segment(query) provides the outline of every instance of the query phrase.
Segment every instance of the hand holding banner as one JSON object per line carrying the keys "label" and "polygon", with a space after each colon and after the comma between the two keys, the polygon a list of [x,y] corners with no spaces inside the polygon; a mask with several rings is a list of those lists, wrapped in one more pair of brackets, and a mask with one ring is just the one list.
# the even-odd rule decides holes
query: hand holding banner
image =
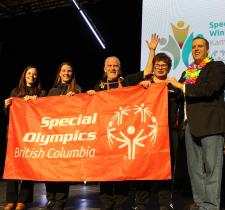
{"label": "hand holding banner", "polygon": [[163,84],[152,84],[148,89],[138,86],[106,91],[97,92],[93,97],[86,94],[80,94],[73,96],[55,96],[40,98],[36,100],[25,101],[19,98],[14,99],[10,111],[10,118],[8,138],[7,154],[4,175],[4,179],[15,179],[45,181],[98,181],[121,180],[144,180],[167,179],[171,178],[168,126],[168,104],[167,87]]}

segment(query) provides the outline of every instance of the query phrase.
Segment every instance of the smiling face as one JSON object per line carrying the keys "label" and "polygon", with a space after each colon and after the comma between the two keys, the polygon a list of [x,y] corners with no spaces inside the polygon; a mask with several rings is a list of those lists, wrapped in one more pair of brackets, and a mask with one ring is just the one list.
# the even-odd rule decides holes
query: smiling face
{"label": "smiling face", "polygon": [[28,87],[32,87],[35,83],[37,80],[38,75],[37,70],[36,68],[30,68],[26,71],[25,78],[26,84]]}
{"label": "smiling face", "polygon": [[120,62],[118,58],[114,57],[108,57],[105,61],[105,63],[104,70],[107,76],[107,79],[110,80],[114,80],[118,78],[120,73]]}
{"label": "smiling face", "polygon": [[192,55],[195,62],[197,64],[202,63],[200,62],[208,56],[208,54],[209,49],[208,48],[205,40],[200,38],[195,39],[192,43]]}
{"label": "smiling face", "polygon": [[155,82],[159,80],[164,80],[166,79],[172,65],[172,61],[170,57],[167,54],[163,53],[159,53],[155,55],[152,62],[153,66],[153,79]]}
{"label": "smiling face", "polygon": [[167,63],[161,60],[162,61],[156,61],[154,65],[154,76],[160,79],[166,79],[167,75],[169,71],[169,67],[168,67]]}
{"label": "smiling face", "polygon": [[64,83],[69,83],[71,80],[73,76],[73,71],[71,66],[66,64],[62,65],[59,75],[61,79],[61,82]]}

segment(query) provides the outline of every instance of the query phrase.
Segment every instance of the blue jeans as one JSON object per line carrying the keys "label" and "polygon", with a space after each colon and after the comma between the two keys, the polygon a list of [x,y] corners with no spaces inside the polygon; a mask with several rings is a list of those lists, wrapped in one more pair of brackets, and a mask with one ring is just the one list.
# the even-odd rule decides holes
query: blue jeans
{"label": "blue jeans", "polygon": [[191,182],[193,197],[195,203],[199,206],[199,210],[220,210],[220,199],[221,185],[222,175],[223,157],[224,135],[215,135],[198,138],[192,136],[188,123],[185,132],[185,141],[186,145],[187,157],[188,170]]}

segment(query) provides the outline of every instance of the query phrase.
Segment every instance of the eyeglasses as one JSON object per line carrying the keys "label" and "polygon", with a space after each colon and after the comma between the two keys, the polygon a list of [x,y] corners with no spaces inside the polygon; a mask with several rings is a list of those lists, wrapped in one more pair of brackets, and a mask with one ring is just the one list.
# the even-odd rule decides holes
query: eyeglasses
{"label": "eyeglasses", "polygon": [[156,65],[155,63],[154,68],[159,69],[165,69],[169,66],[166,64],[161,64],[163,65],[157,64]]}

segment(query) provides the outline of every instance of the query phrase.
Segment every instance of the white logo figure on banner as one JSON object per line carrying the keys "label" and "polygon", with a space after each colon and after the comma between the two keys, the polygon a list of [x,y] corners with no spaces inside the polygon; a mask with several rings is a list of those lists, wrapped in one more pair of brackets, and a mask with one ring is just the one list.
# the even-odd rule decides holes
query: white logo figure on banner
{"label": "white logo figure on banner", "polygon": [[[115,147],[115,141],[120,144],[116,147],[120,149],[127,147],[128,153],[128,159],[130,160],[135,159],[136,151],[136,147],[140,147],[144,148],[147,141],[150,141],[152,148],[155,144],[158,130],[158,125],[156,117],[152,113],[149,109],[149,107],[145,107],[143,103],[139,106],[135,105],[132,107],[119,107],[119,110],[115,112],[115,114],[109,122],[107,127],[108,142],[112,151]],[[132,122],[137,117],[133,115],[138,115],[139,122]],[[138,127],[134,125],[135,123]]]}

